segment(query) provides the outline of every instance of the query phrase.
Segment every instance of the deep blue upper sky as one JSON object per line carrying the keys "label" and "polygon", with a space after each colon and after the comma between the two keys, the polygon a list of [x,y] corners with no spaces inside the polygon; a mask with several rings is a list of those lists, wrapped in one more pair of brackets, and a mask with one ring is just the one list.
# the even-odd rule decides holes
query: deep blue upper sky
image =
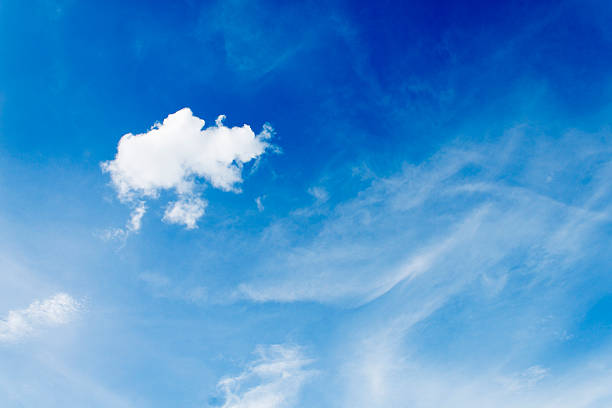
{"label": "deep blue upper sky", "polygon": [[[0,405],[9,407],[341,407],[606,407],[612,405],[612,278],[612,130],[612,3],[604,1],[440,1],[318,2],[242,1],[7,1],[0,1]],[[237,167],[240,176],[233,192],[218,186],[220,173],[207,165],[236,166],[184,137],[187,127],[159,126],[170,139],[152,160],[143,146],[133,148],[134,156],[119,156],[118,143],[126,133],[145,134],[140,140],[153,143],[152,126],[185,107],[206,123],[202,138],[212,137],[217,117],[224,114],[229,137],[244,123],[253,128],[252,156]],[[159,187],[173,159],[180,162],[190,186]],[[275,129],[265,151],[254,152],[264,125]],[[133,169],[142,170],[154,193],[134,187]],[[116,180],[131,181],[131,197],[122,196]],[[102,163],[113,161],[127,165],[114,173]],[[186,216],[202,211],[191,228]],[[205,166],[199,173],[185,164]]]}

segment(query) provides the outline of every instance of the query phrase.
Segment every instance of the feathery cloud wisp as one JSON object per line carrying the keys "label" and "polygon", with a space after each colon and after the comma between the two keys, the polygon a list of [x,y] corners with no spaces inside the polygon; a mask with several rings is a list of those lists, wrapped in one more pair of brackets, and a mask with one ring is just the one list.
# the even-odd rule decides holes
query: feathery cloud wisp
{"label": "feathery cloud wisp", "polygon": [[287,345],[273,345],[266,347],[259,346],[256,350],[259,358],[252,363],[239,376],[223,378],[217,385],[224,395],[225,401],[223,408],[277,408],[293,406],[301,388],[306,380],[314,374],[313,370],[305,368],[313,361],[306,358],[298,347]]}
{"label": "feathery cloud wisp", "polygon": [[[398,285],[427,275],[422,281],[445,286],[465,284],[495,271],[499,274],[497,281],[503,282],[507,273],[564,273],[588,253],[595,235],[610,220],[610,210],[603,204],[610,193],[607,181],[612,171],[609,161],[609,148],[598,141],[598,136],[568,133],[562,140],[550,141],[542,136],[539,147],[530,146],[526,128],[518,127],[508,131],[506,138],[496,145],[484,146],[463,145],[445,149],[419,165],[405,167],[404,171],[394,176],[376,179],[354,198],[336,206],[328,217],[299,236],[293,232],[295,224],[287,219],[270,227],[276,242],[297,242],[292,246],[280,246],[261,262],[265,274],[258,272],[238,286],[238,295],[259,302],[274,301],[367,302],[383,295]],[[573,180],[581,174],[591,175],[589,184],[569,195]],[[312,191],[317,200],[326,196],[320,192]],[[568,177],[550,177],[552,173]]]}

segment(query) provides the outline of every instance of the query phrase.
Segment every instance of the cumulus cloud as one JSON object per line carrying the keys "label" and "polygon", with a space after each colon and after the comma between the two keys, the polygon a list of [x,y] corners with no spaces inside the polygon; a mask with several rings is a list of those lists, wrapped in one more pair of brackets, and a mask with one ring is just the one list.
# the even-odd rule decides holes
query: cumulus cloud
{"label": "cumulus cloud", "polygon": [[5,319],[0,320],[0,342],[13,342],[35,334],[39,330],[48,327],[58,326],[66,324],[73,320],[80,308],[80,303],[67,294],[63,293],[59,293],[51,297],[42,301],[36,300],[25,309],[9,311]]}
{"label": "cumulus cloud", "polygon": [[182,224],[188,229],[195,229],[197,221],[204,213],[207,204],[208,203],[197,197],[190,196],[188,197],[181,197],[178,201],[170,203],[167,208],[164,215],[163,220],[168,223],[175,224]]}
{"label": "cumulus cloud", "polygon": [[144,200],[159,197],[160,192],[169,191],[177,195],[177,200],[169,204],[164,215],[164,221],[183,225],[189,229],[195,228],[198,220],[204,213],[207,203],[198,193],[198,181],[204,181],[213,187],[225,191],[240,192],[239,184],[243,182],[242,171],[244,164],[257,159],[273,146],[269,143],[273,130],[269,125],[265,125],[259,134],[255,134],[249,125],[238,127],[227,127],[222,123],[226,116],[220,115],[213,126],[204,129],[205,121],[195,116],[188,107],[168,116],[161,124],[157,123],[147,132],[140,134],[129,133],[120,138],[115,159],[101,163],[102,170],[110,175],[112,184],[120,200],[133,206],[132,216],[126,227],[126,232],[139,230],[141,219],[145,211]]}
{"label": "cumulus cloud", "polygon": [[272,345],[267,347],[259,346],[256,351],[259,357],[253,362],[238,376],[224,378],[217,384],[225,399],[222,408],[285,408],[294,406],[299,393],[304,383],[315,373],[306,367],[313,361],[304,356],[300,348],[296,346],[286,345]]}

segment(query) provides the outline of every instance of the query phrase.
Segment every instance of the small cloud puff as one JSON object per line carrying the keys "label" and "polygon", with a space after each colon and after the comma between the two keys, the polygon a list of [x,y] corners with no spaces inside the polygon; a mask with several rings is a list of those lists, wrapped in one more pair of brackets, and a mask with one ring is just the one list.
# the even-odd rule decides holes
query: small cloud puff
{"label": "small cloud puff", "polygon": [[264,198],[260,196],[255,199],[256,206],[258,211],[260,212],[264,211],[263,199]]}
{"label": "small cloud puff", "polygon": [[73,320],[81,308],[80,303],[66,293],[59,293],[43,301],[36,300],[25,309],[9,311],[5,319],[0,320],[0,342],[14,342],[35,334],[38,330],[43,328],[63,325],[68,323]]}
{"label": "small cloud puff", "polygon": [[263,129],[257,136],[247,124],[240,127],[227,127],[223,125],[224,115],[218,117],[214,126],[203,129],[205,121],[193,115],[189,108],[184,108],[168,116],[161,124],[157,123],[146,133],[136,135],[129,133],[123,136],[119,142],[115,159],[101,163],[102,170],[110,175],[112,184],[120,200],[132,205],[134,209],[130,220],[126,226],[126,232],[139,231],[140,221],[145,210],[143,199],[158,197],[161,191],[174,191],[178,199],[167,206],[163,220],[169,223],[181,224],[190,229],[196,228],[198,219],[202,216],[208,203],[197,194],[197,179],[204,180],[214,187],[224,191],[241,192],[238,186],[242,181],[242,170],[244,163],[257,159],[273,146],[268,142],[274,130],[268,125],[264,125]]}
{"label": "small cloud puff", "polygon": [[308,189],[308,193],[313,196],[318,204],[324,203],[328,201],[329,197],[329,193],[324,188],[315,186]]}
{"label": "small cloud puff", "polygon": [[196,224],[198,219],[204,214],[207,202],[197,197],[189,196],[185,197],[181,197],[178,201],[169,204],[164,214],[163,221],[174,224],[182,224],[188,229],[193,229],[197,227]]}

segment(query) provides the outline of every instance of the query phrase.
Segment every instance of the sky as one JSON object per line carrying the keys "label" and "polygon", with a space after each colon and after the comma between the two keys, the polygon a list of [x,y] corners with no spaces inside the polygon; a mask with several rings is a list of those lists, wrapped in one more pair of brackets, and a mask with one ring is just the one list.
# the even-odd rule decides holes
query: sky
{"label": "sky", "polygon": [[152,1],[0,0],[0,407],[370,408],[375,407],[439,408],[508,407],[603,408],[612,406],[612,28],[612,4],[607,1],[340,1]]}

